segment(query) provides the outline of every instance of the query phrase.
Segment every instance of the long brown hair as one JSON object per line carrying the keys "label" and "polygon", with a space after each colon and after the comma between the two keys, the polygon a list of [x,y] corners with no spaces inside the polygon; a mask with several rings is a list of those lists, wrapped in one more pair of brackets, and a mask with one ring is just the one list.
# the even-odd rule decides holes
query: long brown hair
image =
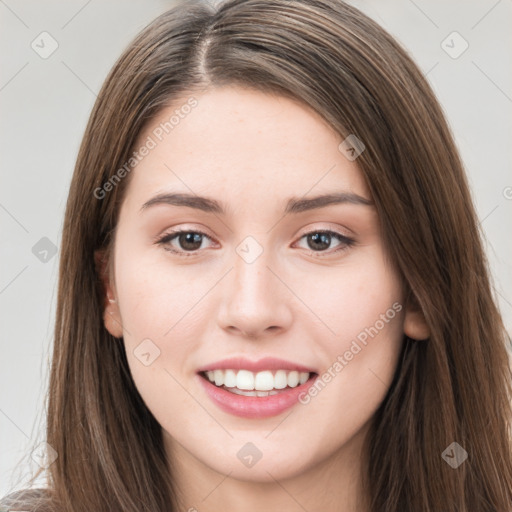
{"label": "long brown hair", "polygon": [[[512,500],[512,377],[506,346],[508,340],[491,286],[479,227],[462,164],[441,109],[427,81],[403,48],[384,30],[356,8],[336,0],[228,0],[216,8],[197,2],[184,2],[158,17],[135,38],[114,66],[101,89],[87,125],[75,167],[65,215],[61,248],[57,311],[47,413],[47,441],[59,456],[49,468],[48,486],[39,502],[50,511],[178,511],[179,498],[173,484],[172,462],[165,459],[161,429],[139,395],[130,374],[122,340],[110,336],[103,323],[103,291],[93,256],[96,249],[110,249],[129,173],[100,198],[96,192],[131,158],[137,136],[150,120],[174,99],[228,83],[295,98],[319,113],[343,138],[354,133],[367,147],[357,160],[375,201],[387,247],[408,291],[409,303],[421,309],[432,333],[428,340],[414,341],[406,338],[395,378],[375,417],[364,449],[363,480],[371,512],[435,511],[510,512]],[[469,457],[454,470],[443,455],[456,441]],[[34,509],[37,500],[20,497],[22,507]]]}

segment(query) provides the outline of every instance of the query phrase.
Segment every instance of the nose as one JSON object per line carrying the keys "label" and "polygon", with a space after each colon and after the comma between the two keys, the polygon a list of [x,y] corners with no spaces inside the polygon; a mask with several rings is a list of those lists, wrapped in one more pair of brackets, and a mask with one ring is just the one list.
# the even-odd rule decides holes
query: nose
{"label": "nose", "polygon": [[234,268],[227,276],[221,291],[222,297],[219,308],[218,321],[220,327],[229,333],[251,339],[258,339],[273,336],[289,328],[292,318],[292,313],[290,309],[290,292],[283,283],[285,276],[281,276],[279,270],[264,251],[255,261],[248,263],[236,253],[232,260]]}

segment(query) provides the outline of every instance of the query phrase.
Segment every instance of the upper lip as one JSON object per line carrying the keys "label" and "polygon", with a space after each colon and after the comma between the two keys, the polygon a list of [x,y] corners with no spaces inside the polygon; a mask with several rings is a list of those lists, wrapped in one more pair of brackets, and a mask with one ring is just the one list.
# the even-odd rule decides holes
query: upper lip
{"label": "upper lip", "polygon": [[210,371],[218,369],[248,370],[253,372],[257,372],[265,370],[277,370],[281,369],[286,370],[303,372],[316,373],[313,369],[307,367],[301,364],[272,357],[266,357],[255,361],[247,359],[243,357],[234,357],[210,363],[198,369],[198,373]]}

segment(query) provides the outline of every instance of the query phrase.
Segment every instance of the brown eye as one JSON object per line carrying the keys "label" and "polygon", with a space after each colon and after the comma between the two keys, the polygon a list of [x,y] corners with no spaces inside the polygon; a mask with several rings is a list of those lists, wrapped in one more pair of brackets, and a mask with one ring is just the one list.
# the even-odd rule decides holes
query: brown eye
{"label": "brown eye", "polygon": [[202,234],[193,232],[183,232],[176,235],[172,238],[177,238],[178,241],[181,248],[192,251],[197,250],[201,247],[202,241]]}
{"label": "brown eye", "polygon": [[326,230],[328,231],[312,231],[302,236],[301,239],[306,238],[308,247],[307,248],[316,253],[326,252],[329,248],[334,238],[339,242],[339,246],[335,250],[329,251],[328,255],[336,252],[347,249],[355,243],[355,241],[337,232]]}
{"label": "brown eye", "polygon": [[[159,239],[157,243],[163,245],[165,249],[173,253],[184,256],[193,256],[195,251],[200,250],[203,241],[203,237],[210,238],[204,233],[198,231],[186,230],[182,230],[166,234],[160,239]],[[176,240],[178,247],[170,243]]]}

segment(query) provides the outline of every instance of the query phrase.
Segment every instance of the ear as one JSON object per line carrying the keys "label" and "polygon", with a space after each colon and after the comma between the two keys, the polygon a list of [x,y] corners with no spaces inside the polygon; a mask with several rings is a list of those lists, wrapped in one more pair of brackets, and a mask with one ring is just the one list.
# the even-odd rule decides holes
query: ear
{"label": "ear", "polygon": [[431,334],[430,329],[425,319],[423,312],[420,307],[415,296],[411,293],[407,301],[404,317],[404,323],[403,327],[405,335],[414,340],[425,340],[429,338]]}
{"label": "ear", "polygon": [[99,250],[94,252],[94,257],[97,275],[101,282],[103,318],[105,327],[112,336],[120,339],[123,335],[123,331],[120,313],[117,301],[117,296],[115,291],[115,287],[112,282],[108,267],[108,260],[106,256],[105,250]]}

